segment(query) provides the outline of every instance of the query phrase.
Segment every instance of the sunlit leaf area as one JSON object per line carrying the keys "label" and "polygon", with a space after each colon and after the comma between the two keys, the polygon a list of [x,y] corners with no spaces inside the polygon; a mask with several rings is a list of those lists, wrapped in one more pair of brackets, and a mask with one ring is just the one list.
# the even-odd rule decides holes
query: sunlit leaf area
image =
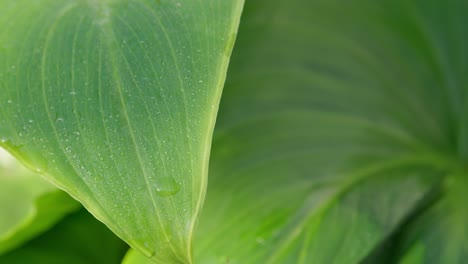
{"label": "sunlit leaf area", "polygon": [[468,71],[468,1],[458,0],[107,0],[0,0],[0,264],[396,264],[468,264]]}

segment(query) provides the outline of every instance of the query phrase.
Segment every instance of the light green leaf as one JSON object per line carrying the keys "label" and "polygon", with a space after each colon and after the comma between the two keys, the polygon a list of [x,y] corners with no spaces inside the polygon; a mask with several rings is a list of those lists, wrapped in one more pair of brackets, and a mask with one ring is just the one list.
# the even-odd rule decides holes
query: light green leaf
{"label": "light green leaf", "polygon": [[211,137],[229,57],[234,41],[242,5],[242,0],[223,1],[215,0],[35,0],[2,0],[0,7],[0,144],[30,167],[39,172],[75,198],[125,241],[160,263],[190,263],[192,230],[205,195]]}
{"label": "light green leaf", "polygon": [[27,170],[10,155],[4,150],[0,148],[0,255],[16,247],[44,231],[48,229],[68,213],[79,208],[79,203],[38,176]]}
{"label": "light green leaf", "polygon": [[122,264],[152,264],[151,259],[148,258],[144,255],[137,251],[133,249],[130,249],[126,254],[122,262]]}
{"label": "light green leaf", "polygon": [[117,237],[104,225],[83,209],[80,211],[67,217],[52,229],[31,241],[22,247],[0,257],[0,263],[17,264],[41,263],[48,264],[107,264],[115,264],[119,263],[128,247],[124,242]]}
{"label": "light green leaf", "polygon": [[[288,263],[332,263],[343,264],[363,262],[408,220],[441,181],[453,178],[451,172],[460,168],[467,155],[466,85],[466,29],[464,20],[468,5],[453,1],[347,1],[319,0],[271,1],[247,1],[220,109],[210,164],[210,178],[206,201],[195,240],[195,258],[197,263]],[[451,256],[460,250],[452,246],[448,235],[441,243],[447,243]],[[466,224],[459,220],[453,230],[464,231]],[[465,205],[459,191],[454,208]],[[436,263],[458,263],[445,258]],[[459,184],[461,190],[467,190],[466,184]]]}

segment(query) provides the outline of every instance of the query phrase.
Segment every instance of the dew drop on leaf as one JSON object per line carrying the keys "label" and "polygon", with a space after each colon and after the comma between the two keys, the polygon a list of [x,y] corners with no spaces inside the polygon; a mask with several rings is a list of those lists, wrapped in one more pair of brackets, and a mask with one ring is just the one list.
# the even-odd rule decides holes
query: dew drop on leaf
{"label": "dew drop on leaf", "polygon": [[264,243],[265,245],[265,241],[264,238],[260,237],[257,237],[256,240],[257,244],[263,245]]}
{"label": "dew drop on leaf", "polygon": [[150,258],[154,256],[156,252],[151,247],[149,242],[147,241],[143,241],[136,239],[134,241],[139,244],[143,244],[143,247],[140,247],[139,249],[146,257]]}
{"label": "dew drop on leaf", "polygon": [[171,177],[162,177],[157,181],[156,192],[157,195],[163,197],[170,196],[174,195],[178,193],[180,189],[180,185]]}

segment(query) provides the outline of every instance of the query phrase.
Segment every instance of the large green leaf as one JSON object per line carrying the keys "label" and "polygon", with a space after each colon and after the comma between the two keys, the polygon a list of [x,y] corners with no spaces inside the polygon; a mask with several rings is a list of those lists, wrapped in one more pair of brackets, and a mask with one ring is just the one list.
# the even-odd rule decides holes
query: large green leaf
{"label": "large green leaf", "polygon": [[27,170],[10,155],[4,150],[0,148],[0,255],[16,247],[27,240],[32,238],[40,233],[45,231],[62,218],[68,213],[79,208],[79,204],[67,195],[34,173]]}
{"label": "large green leaf", "polygon": [[160,263],[191,263],[191,242],[193,226],[204,199],[207,179],[207,168],[211,137],[228,60],[236,34],[242,4],[241,0],[224,1],[216,0],[34,0],[0,0],[0,144],[31,168],[36,170],[74,197],[125,241]]}
{"label": "large green leaf", "polygon": [[[437,221],[424,229],[423,247],[427,257],[418,263],[427,263],[428,257],[435,263],[459,263],[467,249],[466,223],[468,219],[463,203],[468,189],[466,183],[466,169],[457,177],[452,176],[462,168],[467,154],[467,101],[466,82],[468,59],[466,51],[466,1],[383,1],[361,0],[357,1],[311,0],[277,1],[247,1],[220,109],[213,145],[208,192],[195,241],[195,257],[198,263],[358,263],[367,259],[415,214],[441,181],[456,181],[457,189],[450,186],[446,190],[451,206],[438,207],[437,217],[425,216],[426,222]],[[442,252],[441,258],[431,258],[430,252]],[[455,221],[439,222],[439,218],[451,218]]]}
{"label": "large green leaf", "polygon": [[119,263],[128,247],[124,242],[117,237],[84,209],[67,217],[51,230],[38,237],[19,248],[0,257],[0,263],[17,264],[43,263],[48,264],[115,264]]}

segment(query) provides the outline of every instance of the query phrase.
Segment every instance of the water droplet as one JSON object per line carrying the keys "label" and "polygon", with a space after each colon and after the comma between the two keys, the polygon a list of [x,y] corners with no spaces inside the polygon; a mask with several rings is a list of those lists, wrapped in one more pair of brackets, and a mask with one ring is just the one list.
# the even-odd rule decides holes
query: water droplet
{"label": "water droplet", "polygon": [[13,101],[10,99],[8,99],[7,103],[11,104]]}
{"label": "water droplet", "polygon": [[180,189],[180,185],[171,177],[163,177],[156,180],[157,182],[156,193],[158,196],[165,197],[174,195],[178,193]]}
{"label": "water droplet", "polygon": [[59,117],[56,119],[56,122],[62,122],[65,120],[63,118]]}
{"label": "water droplet", "polygon": [[70,92],[69,94],[73,96],[77,94],[75,91]]}
{"label": "water droplet", "polygon": [[263,245],[265,242],[264,238],[260,237],[257,237],[256,240],[257,243],[261,245]]}
{"label": "water droplet", "polygon": [[155,254],[155,253],[154,249],[152,249],[149,242],[148,241],[144,241],[139,239],[137,239],[133,240],[135,244],[136,244],[138,248],[143,254],[149,258],[153,257]]}

